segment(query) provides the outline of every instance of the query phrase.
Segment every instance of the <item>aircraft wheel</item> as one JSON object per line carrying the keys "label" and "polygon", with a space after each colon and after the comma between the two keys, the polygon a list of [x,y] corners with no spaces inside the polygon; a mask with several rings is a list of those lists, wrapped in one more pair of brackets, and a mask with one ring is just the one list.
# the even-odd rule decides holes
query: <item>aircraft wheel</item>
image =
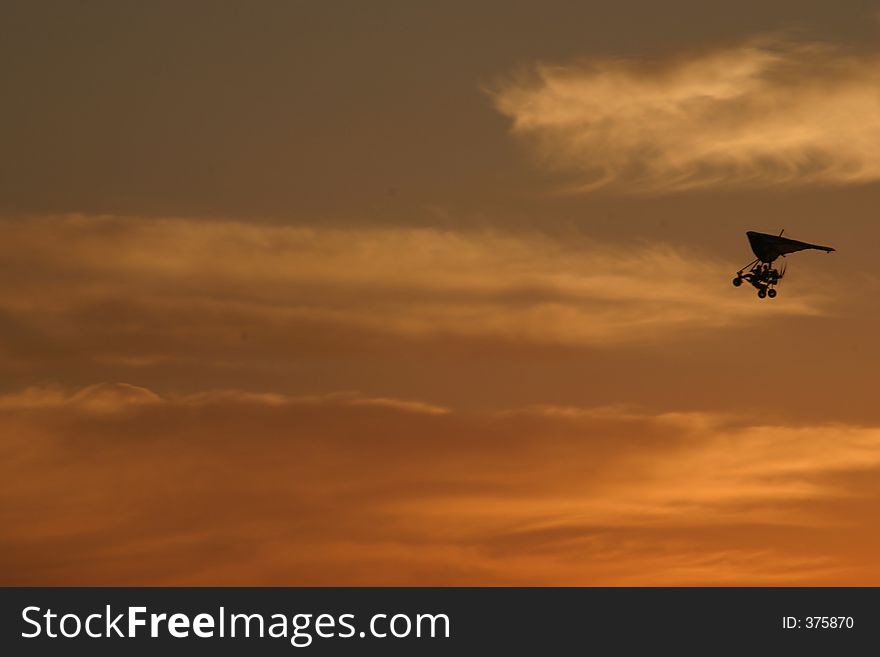
{"label": "aircraft wheel", "polygon": [[767,290],[762,288],[758,290],[758,297],[762,299],[766,297],[767,295]]}
{"label": "aircraft wheel", "polygon": [[770,298],[774,298],[777,296],[777,292],[775,289],[771,289],[769,290],[768,290],[767,294],[769,297]]}
{"label": "aircraft wheel", "polygon": [[732,282],[735,287],[738,287],[742,285],[742,278],[740,277],[735,277]]}

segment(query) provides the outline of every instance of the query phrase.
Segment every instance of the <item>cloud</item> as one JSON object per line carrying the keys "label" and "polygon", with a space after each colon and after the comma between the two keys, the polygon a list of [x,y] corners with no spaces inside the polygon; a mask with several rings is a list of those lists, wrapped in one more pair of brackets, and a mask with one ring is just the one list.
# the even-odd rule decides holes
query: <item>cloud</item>
{"label": "cloud", "polygon": [[450,412],[448,408],[413,400],[365,396],[356,392],[342,392],[325,395],[296,396],[277,393],[261,393],[231,389],[206,391],[192,394],[160,396],[148,388],[122,383],[101,383],[87,386],[72,392],[57,386],[32,386],[18,392],[0,394],[0,410],[71,410],[88,414],[102,414],[137,409],[145,405],[172,404],[199,407],[208,405],[245,404],[272,406],[301,405],[366,406],[385,407],[411,413],[442,414]]}
{"label": "cloud", "polygon": [[[796,426],[693,413],[643,414],[634,409],[538,407],[469,413],[388,399],[372,400],[351,394],[308,398],[223,391],[157,398],[141,388],[103,384],[78,391],[39,389],[4,396],[0,409],[0,475],[4,482],[4,501],[0,508],[0,558],[4,584],[877,584],[880,580],[875,556],[880,536],[870,519],[880,498],[880,428],[843,425]],[[97,392],[117,402],[125,412],[74,403]],[[33,399],[48,399],[38,410]]]}
{"label": "cloud", "polygon": [[113,384],[104,383],[85,387],[72,394],[68,394],[58,387],[30,387],[18,392],[0,395],[0,409],[37,410],[66,406],[95,413],[119,411],[145,404],[159,403],[160,399],[156,394],[145,388],[122,383]]}
{"label": "cloud", "polygon": [[555,345],[577,347],[677,339],[701,331],[744,325],[771,317],[818,314],[822,306],[821,287],[763,306],[729,288],[729,273],[742,263],[707,261],[698,253],[660,243],[607,244],[579,237],[558,239],[535,233],[504,234],[489,230],[447,231],[424,228],[325,229],[214,221],[141,219],[73,216],[4,222],[0,256],[5,274],[0,280],[0,348],[5,354],[5,366],[31,372],[42,362],[54,370],[70,362],[134,368],[186,362],[192,372],[203,366],[281,362],[295,358],[398,351],[406,344],[427,348],[440,344]]}
{"label": "cloud", "polygon": [[563,65],[538,65],[497,85],[491,92],[496,108],[513,121],[513,134],[529,142],[543,165],[571,176],[571,188],[586,191],[604,187],[630,192],[668,192],[716,186],[847,185],[880,180],[880,56],[873,52],[854,52],[829,44],[763,37],[732,47],[689,53],[652,61],[620,58],[591,59]]}

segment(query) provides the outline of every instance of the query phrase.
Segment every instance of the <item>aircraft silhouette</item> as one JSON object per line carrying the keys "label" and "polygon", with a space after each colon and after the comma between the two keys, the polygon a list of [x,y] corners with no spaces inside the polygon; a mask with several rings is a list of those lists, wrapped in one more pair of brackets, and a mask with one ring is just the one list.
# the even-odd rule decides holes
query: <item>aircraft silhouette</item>
{"label": "aircraft silhouette", "polygon": [[[803,242],[782,237],[783,229],[778,236],[752,231],[746,233],[753,251],[757,258],[751,262],[737,272],[733,282],[734,286],[739,287],[744,280],[748,282],[758,290],[758,297],[762,299],[766,297],[774,298],[777,294],[776,287],[783,277],[787,268],[784,265],[781,271],[772,267],[772,263],[780,256],[784,257],[789,253],[810,249],[832,252],[835,248]],[[747,273],[743,273],[746,269],[750,269]]]}

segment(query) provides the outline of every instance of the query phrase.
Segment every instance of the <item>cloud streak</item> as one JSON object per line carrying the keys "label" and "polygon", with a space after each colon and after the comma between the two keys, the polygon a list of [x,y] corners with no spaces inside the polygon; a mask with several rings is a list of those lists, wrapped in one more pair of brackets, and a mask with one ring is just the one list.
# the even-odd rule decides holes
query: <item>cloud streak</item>
{"label": "cloud streak", "polygon": [[103,217],[62,217],[4,222],[0,252],[5,274],[0,281],[0,343],[9,364],[27,368],[44,361],[55,366],[70,360],[138,366],[185,360],[194,363],[240,363],[398,348],[402,345],[491,341],[496,344],[590,346],[666,340],[694,332],[747,324],[769,316],[814,315],[820,313],[821,297],[813,292],[775,302],[771,314],[747,295],[731,294],[728,278],[736,263],[704,262],[697,254],[660,243],[605,244],[576,236],[566,241],[538,234],[504,234],[492,231],[445,231],[433,229],[324,229],[213,221],[125,219]]}
{"label": "cloud streak", "polygon": [[103,384],[76,391],[35,388],[0,399],[0,469],[5,491],[0,513],[0,557],[4,584],[775,584],[871,584],[880,581],[875,556],[880,534],[866,519],[880,501],[880,428],[843,425],[803,426],[746,422],[711,414],[679,413],[648,414],[612,408],[535,407],[496,412],[465,413],[410,401],[344,395],[307,398],[225,391],[166,397],[126,384]]}
{"label": "cloud streak", "polygon": [[653,61],[620,58],[592,59],[557,66],[541,64],[496,86],[491,92],[496,108],[513,121],[512,133],[529,143],[544,167],[569,175],[573,190],[587,191],[605,187],[627,192],[671,192],[704,187],[798,185],[846,185],[880,180],[880,59],[876,53],[851,52],[829,44],[767,38],[751,40],[741,45],[686,54]]}

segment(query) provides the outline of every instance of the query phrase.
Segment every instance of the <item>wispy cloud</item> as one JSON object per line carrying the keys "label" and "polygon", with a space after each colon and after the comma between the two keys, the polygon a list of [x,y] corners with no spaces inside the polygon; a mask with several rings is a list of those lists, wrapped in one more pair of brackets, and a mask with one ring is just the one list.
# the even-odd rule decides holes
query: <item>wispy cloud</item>
{"label": "wispy cloud", "polygon": [[102,384],[77,391],[37,388],[3,397],[0,406],[0,476],[4,482],[4,502],[0,507],[0,555],[4,584],[244,583],[299,584],[767,584],[878,583],[876,556],[880,534],[867,520],[880,500],[880,428],[842,425],[795,426],[691,413],[645,414],[632,409],[536,407],[499,412],[464,413],[407,400],[373,399],[351,394],[306,398],[225,391],[166,397],[126,384]]}
{"label": "wispy cloud", "polygon": [[0,280],[0,349],[5,348],[8,364],[62,363],[70,359],[138,366],[183,359],[193,364],[248,359],[283,360],[294,356],[381,349],[382,344],[491,340],[499,344],[580,346],[662,340],[781,315],[819,314],[821,297],[811,290],[764,307],[729,287],[729,271],[742,263],[706,261],[698,254],[660,243],[609,244],[576,237],[565,240],[536,234],[384,228],[339,230],[226,222],[63,217],[4,222],[0,254],[6,275]]}
{"label": "wispy cloud", "polygon": [[613,58],[585,60],[561,65],[538,65],[497,85],[491,92],[498,110],[513,120],[513,132],[533,146],[543,166],[571,175],[573,189],[589,190],[608,186],[622,191],[665,192],[710,186],[842,185],[880,180],[880,57],[875,53],[853,52],[828,44],[762,37],[737,46],[648,60]]}
{"label": "wispy cloud", "polygon": [[370,406],[395,409],[404,412],[435,414],[450,413],[448,408],[414,400],[366,396],[356,392],[341,392],[323,395],[302,395],[296,396],[277,393],[265,393],[228,389],[221,389],[181,395],[160,396],[147,388],[119,382],[94,384],[71,392],[59,386],[32,386],[19,391],[0,394],[0,410],[19,411],[63,411],[92,415],[108,413],[120,413],[139,410],[145,405],[169,404],[190,407],[202,407],[211,405],[238,404],[276,406]]}

